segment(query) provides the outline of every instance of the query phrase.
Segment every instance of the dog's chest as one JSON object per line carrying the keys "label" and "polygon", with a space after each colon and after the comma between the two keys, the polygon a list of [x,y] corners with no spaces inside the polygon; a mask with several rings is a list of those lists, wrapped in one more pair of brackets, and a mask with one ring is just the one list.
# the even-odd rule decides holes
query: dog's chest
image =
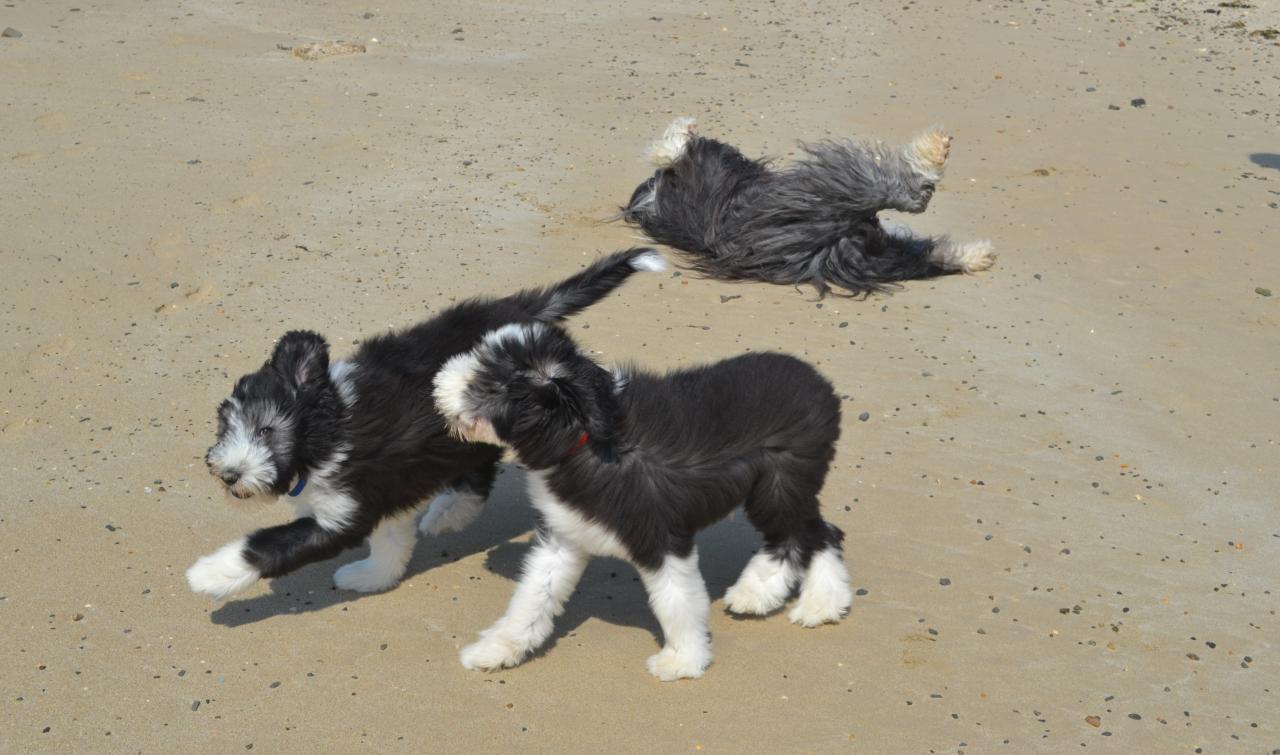
{"label": "dog's chest", "polygon": [[591,521],[555,495],[546,482],[546,472],[532,471],[528,473],[528,489],[530,500],[542,516],[547,527],[557,536],[575,545],[589,554],[625,558],[630,558],[627,549],[613,532],[598,523]]}

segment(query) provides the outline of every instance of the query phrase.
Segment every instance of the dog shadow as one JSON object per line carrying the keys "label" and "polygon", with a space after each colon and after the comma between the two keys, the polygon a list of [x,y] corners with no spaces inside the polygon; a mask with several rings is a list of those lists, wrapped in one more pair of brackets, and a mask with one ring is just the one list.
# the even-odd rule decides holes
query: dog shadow
{"label": "dog shadow", "polygon": [[1259,167],[1280,170],[1280,154],[1274,153],[1252,153],[1249,157],[1250,161]]}
{"label": "dog shadow", "polygon": [[[501,469],[496,485],[480,516],[462,532],[420,537],[403,579],[408,579],[443,565],[484,552],[486,570],[509,581],[496,587],[509,597],[521,573],[524,558],[531,546],[523,537],[533,529],[537,518],[527,499],[524,474],[512,465]],[[562,615],[556,620],[556,631],[542,653],[592,618],[648,631],[660,644],[662,632],[648,605],[647,594],[634,567],[619,559],[593,557]],[[332,582],[333,572],[340,566],[365,556],[365,551],[313,564],[269,582],[270,593],[224,604],[211,613],[212,622],[233,629],[279,616],[319,611],[363,598],[366,594],[336,588]],[[740,512],[701,533],[698,538],[699,564],[713,602],[723,596],[759,545],[760,537]],[[499,617],[478,617],[477,632]]]}

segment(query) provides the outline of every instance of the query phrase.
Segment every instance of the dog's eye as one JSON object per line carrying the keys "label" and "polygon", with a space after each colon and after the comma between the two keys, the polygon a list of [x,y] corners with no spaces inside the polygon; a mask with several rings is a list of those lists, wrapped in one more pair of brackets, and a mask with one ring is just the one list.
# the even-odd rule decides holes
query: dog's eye
{"label": "dog's eye", "polygon": [[262,438],[266,438],[271,436],[273,432],[273,428],[270,426],[265,426],[258,429],[257,432],[258,437]]}

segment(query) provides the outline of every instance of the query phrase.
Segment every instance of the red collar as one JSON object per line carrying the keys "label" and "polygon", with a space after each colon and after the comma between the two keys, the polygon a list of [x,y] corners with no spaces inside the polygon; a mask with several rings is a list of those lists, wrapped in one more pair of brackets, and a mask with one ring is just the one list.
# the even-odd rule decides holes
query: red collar
{"label": "red collar", "polygon": [[585,447],[590,441],[589,433],[584,430],[575,442],[568,450],[562,458],[561,462],[566,461]]}

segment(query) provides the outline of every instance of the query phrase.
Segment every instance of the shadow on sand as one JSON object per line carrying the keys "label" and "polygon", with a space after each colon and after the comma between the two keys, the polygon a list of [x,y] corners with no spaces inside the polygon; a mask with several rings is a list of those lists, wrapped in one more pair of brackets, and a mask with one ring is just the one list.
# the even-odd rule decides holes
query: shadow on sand
{"label": "shadow on sand", "polygon": [[[486,568],[509,583],[475,589],[502,589],[504,601],[513,591],[529,546],[524,536],[534,527],[534,513],[524,492],[524,475],[515,466],[504,467],[488,504],[478,519],[463,532],[434,537],[422,536],[406,571],[405,580],[437,567],[484,551]],[[660,642],[661,633],[635,568],[622,560],[607,558],[593,558],[563,615],[556,621],[556,631],[543,652],[593,616],[616,625],[646,629]],[[366,597],[360,593],[336,589],[332,584],[332,574],[340,565],[365,557],[364,548],[271,581],[269,594],[229,602],[210,613],[213,623],[236,628],[279,616],[317,611]],[[700,566],[713,602],[722,597],[759,545],[759,537],[740,512],[701,533],[698,539]],[[479,619],[477,626],[486,626],[499,616]]]}

